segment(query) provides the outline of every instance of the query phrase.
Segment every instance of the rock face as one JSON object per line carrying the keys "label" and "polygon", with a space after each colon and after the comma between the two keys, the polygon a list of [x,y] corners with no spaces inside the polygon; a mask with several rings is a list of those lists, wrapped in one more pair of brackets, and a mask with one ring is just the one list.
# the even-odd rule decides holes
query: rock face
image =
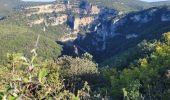
{"label": "rock face", "polygon": [[87,14],[91,13],[92,9],[92,4],[91,4],[86,0],[80,0],[79,8],[80,10],[80,17],[83,17],[83,14]]}
{"label": "rock face", "polygon": [[161,16],[161,20],[164,21],[170,21],[170,14],[164,14]]}
{"label": "rock face", "polygon": [[111,25],[112,25],[111,22],[112,19],[116,18],[117,14],[118,16],[118,11],[117,11],[113,9],[103,8],[94,22],[91,26],[91,31],[95,31],[96,29],[97,34],[98,34],[103,37],[109,36],[113,34],[111,34],[111,28],[112,30]]}
{"label": "rock face", "polygon": [[67,20],[67,18],[68,16],[64,14],[61,15],[56,17],[53,17],[49,18],[51,21],[51,25],[54,26],[60,25],[65,23]]}
{"label": "rock face", "polygon": [[[113,9],[103,8],[96,18],[94,20],[89,27],[89,32],[85,35],[81,35],[76,37],[78,38],[72,43],[79,48],[78,49],[81,47],[84,50],[92,54],[97,61],[103,60],[97,58],[101,58],[105,59],[105,57],[110,57],[129,48],[133,47],[143,40],[145,39],[149,39],[159,38],[161,34],[159,34],[168,31],[170,31],[170,27],[166,26],[170,26],[170,22],[169,17],[170,9],[167,7],[163,7],[161,8],[152,8],[142,11],[138,12],[134,12],[126,15],[122,15],[117,11]],[[83,52],[80,50],[78,50],[78,52]],[[153,34],[153,33],[157,33],[157,34]]]}
{"label": "rock face", "polygon": [[37,14],[51,13],[55,11],[56,12],[62,12],[66,11],[65,5],[63,4],[45,4],[47,5],[42,5],[30,7],[25,8],[25,10],[30,10],[28,11],[32,10],[33,12],[28,13],[27,16],[29,16]]}
{"label": "rock face", "polygon": [[74,35],[76,31],[77,33],[81,30],[83,30],[91,24],[94,20],[95,16],[97,16],[100,11],[100,9],[96,6],[91,4],[86,0],[82,0],[79,2],[77,1],[78,4],[70,4],[69,0],[65,0],[62,2],[58,2],[53,4],[49,4],[41,5],[30,7],[25,8],[26,16],[29,18],[31,18],[38,15],[39,16],[38,19],[35,19],[28,22],[30,26],[35,25],[41,25],[45,24],[46,26],[44,27],[51,26],[56,26],[64,24],[66,24],[68,25],[70,29],[66,28],[67,29],[72,31],[69,33],[74,33]]}
{"label": "rock face", "polygon": [[[157,38],[160,36],[159,34],[155,35],[151,33],[162,33],[170,30],[170,9],[167,7],[156,7],[137,12],[133,12],[128,14],[124,14],[114,9],[108,8],[100,8],[100,9],[96,6],[92,5],[86,0],[82,0],[75,5],[68,2],[68,0],[66,0],[62,3],[45,5],[43,6],[30,7],[26,9],[31,9],[31,13],[29,13],[31,16],[35,14],[46,14],[49,16],[44,19],[39,18],[36,22],[36,19],[34,23],[35,24],[43,23],[43,21],[49,23],[46,25],[56,26],[62,24],[67,24],[71,30],[69,34],[66,35],[61,38],[61,42],[63,42],[66,44],[71,41],[71,45],[68,45],[73,49],[65,51],[75,52],[73,51],[76,50],[76,55],[80,55],[85,51],[91,53],[97,61],[100,60],[107,58],[105,57],[110,57],[116,54],[126,50],[129,48],[133,47],[143,40],[146,39],[152,39]],[[84,34],[80,35],[82,30]],[[53,14],[50,17],[49,14]],[[103,59],[97,59],[101,57]],[[73,53],[68,53],[71,54]]]}
{"label": "rock face", "polygon": [[[111,20],[115,18],[118,14],[118,11],[117,11],[113,9],[103,8],[99,14],[95,21],[96,21],[94,25],[91,26],[96,28],[91,31],[95,31],[96,29],[96,33],[99,37],[100,35],[100,40],[98,40],[103,42],[100,48],[98,48],[98,50],[102,50],[102,51],[106,49],[106,41],[107,37],[113,37],[111,36],[116,34],[112,34],[111,30],[112,28]],[[96,24],[98,25],[95,25]]]}
{"label": "rock face", "polygon": [[79,30],[80,27],[84,27],[89,25],[94,21],[94,17],[85,17],[81,18],[77,17],[75,18],[74,16],[70,15],[67,20],[67,24],[69,25],[72,30]]}
{"label": "rock face", "polygon": [[71,15],[70,14],[67,18],[67,24],[73,31],[75,28],[75,16]]}

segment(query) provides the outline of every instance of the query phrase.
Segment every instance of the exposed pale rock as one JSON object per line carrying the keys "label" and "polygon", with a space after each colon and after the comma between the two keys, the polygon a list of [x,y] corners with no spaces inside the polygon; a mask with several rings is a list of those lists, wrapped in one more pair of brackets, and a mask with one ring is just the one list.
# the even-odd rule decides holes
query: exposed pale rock
{"label": "exposed pale rock", "polygon": [[126,39],[137,38],[139,36],[136,34],[128,34],[127,36],[126,34]]}
{"label": "exposed pale rock", "polygon": [[161,21],[170,21],[170,14],[163,14],[161,17]]}

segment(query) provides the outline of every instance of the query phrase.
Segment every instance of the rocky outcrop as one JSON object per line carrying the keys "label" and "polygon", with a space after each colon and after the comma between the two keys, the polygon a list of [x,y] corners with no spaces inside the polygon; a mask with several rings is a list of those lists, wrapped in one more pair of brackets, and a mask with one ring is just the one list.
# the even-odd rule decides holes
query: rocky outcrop
{"label": "rocky outcrop", "polygon": [[[89,32],[88,32],[84,35],[80,35],[73,41],[71,42],[76,46],[78,46],[82,48],[93,55],[95,59],[100,60],[102,60],[97,58],[100,58],[105,59],[105,57],[110,57],[122,51],[132,47],[136,45],[145,39],[152,39],[157,38],[161,36],[159,33],[163,33],[167,31],[170,31],[170,28],[165,28],[170,25],[170,21],[168,17],[170,11],[169,8],[163,7],[164,8],[159,7],[161,8],[152,8],[138,12],[135,12],[124,15],[122,15],[117,11],[113,9],[105,8],[103,8],[96,18],[94,20],[90,25],[89,28]],[[162,22],[162,16],[164,16],[164,20]],[[153,33],[157,33],[156,35],[152,34]]]}
{"label": "rocky outcrop", "polygon": [[67,17],[69,17],[65,14],[62,14],[62,15],[55,17],[50,17],[49,19],[51,23],[49,23],[53,26],[56,26],[62,24],[63,24],[67,21]]}
{"label": "rocky outcrop", "polygon": [[[79,5],[75,4],[70,4],[69,0],[65,0],[62,2],[57,2],[57,3],[34,6],[25,8],[26,16],[31,19],[31,21],[28,21],[28,22],[30,26],[35,25],[45,24],[46,26],[44,27],[51,26],[55,26],[60,25],[66,23],[72,31],[69,33],[73,33],[77,32],[77,34],[80,30],[84,30],[84,28],[88,27],[94,20],[95,16],[96,16],[99,14],[100,10],[96,5],[92,5],[86,0],[81,0],[79,3],[78,1],[76,2],[80,4]],[[32,16],[33,16],[34,19],[36,15],[37,17],[38,15],[37,19],[32,20]],[[83,10],[83,14],[82,12]]]}
{"label": "rocky outcrop", "polygon": [[[157,28],[162,28],[160,33],[164,33],[161,31],[165,31],[169,29],[165,27],[169,25],[170,19],[169,15],[170,11],[168,7],[152,8],[148,9],[138,12],[133,12],[128,14],[124,14],[114,9],[106,8],[102,8],[98,9],[98,7],[92,5],[85,0],[82,0],[78,8],[74,6],[73,9],[70,3],[68,2],[63,3],[60,7],[64,7],[64,11],[63,9],[61,10],[65,12],[61,14],[55,10],[54,9],[55,7],[53,6],[53,12],[57,13],[52,16],[49,16],[47,20],[50,25],[54,25],[53,26],[65,23],[65,21],[70,28],[72,30],[67,34],[62,37],[60,41],[60,42],[64,42],[66,45],[68,41],[76,48],[76,52],[85,51],[90,53],[96,58],[101,58],[103,57],[98,57],[99,55],[104,56],[106,55],[108,57],[125,49],[127,49],[131,46],[137,45],[138,41],[139,42],[146,37],[148,39],[152,38],[156,38],[156,36],[149,34],[154,32],[159,33],[159,29]],[[51,9],[51,8],[48,4],[48,6],[42,8],[40,7],[38,12],[43,12],[43,9]],[[79,32],[80,34],[81,29],[86,33],[82,35],[78,34]],[[43,22],[39,20],[39,21],[35,22],[38,23]],[[133,44],[129,46],[130,42],[131,43]],[[80,54],[82,53],[78,53],[76,54]],[[136,42],[131,42],[134,41]]]}
{"label": "rocky outcrop", "polygon": [[32,25],[42,24],[44,22],[44,18],[40,18],[42,19],[33,20],[35,21],[31,22]]}
{"label": "rocky outcrop", "polygon": [[47,5],[42,5],[30,7],[25,8],[25,10],[31,11],[29,10],[33,11],[29,13],[26,15],[29,16],[37,14],[42,14],[56,12],[62,12],[66,11],[65,5],[63,4],[45,4]]}
{"label": "rocky outcrop", "polygon": [[170,21],[170,14],[163,14],[161,17],[161,21]]}

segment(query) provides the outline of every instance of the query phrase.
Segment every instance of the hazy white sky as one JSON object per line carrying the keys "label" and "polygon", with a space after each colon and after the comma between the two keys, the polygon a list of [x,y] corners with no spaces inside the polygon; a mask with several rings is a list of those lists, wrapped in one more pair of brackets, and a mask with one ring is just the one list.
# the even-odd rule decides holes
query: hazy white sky
{"label": "hazy white sky", "polygon": [[[45,2],[52,1],[56,1],[54,0],[22,0],[25,1],[36,1],[34,2],[38,1]],[[170,1],[170,0],[140,0],[143,1],[151,2],[164,1]]]}
{"label": "hazy white sky", "polygon": [[33,1],[37,2],[38,1],[45,2],[52,1],[56,1],[54,0],[21,0],[24,1]]}
{"label": "hazy white sky", "polygon": [[170,1],[170,0],[140,0],[143,1],[152,2],[163,1]]}

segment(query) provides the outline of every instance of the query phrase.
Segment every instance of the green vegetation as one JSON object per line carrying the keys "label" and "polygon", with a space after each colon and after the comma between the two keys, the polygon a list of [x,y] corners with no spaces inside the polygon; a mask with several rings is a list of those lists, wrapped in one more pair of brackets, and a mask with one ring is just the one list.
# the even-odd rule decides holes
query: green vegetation
{"label": "green vegetation", "polygon": [[47,58],[55,59],[56,58],[60,55],[61,50],[61,46],[56,43],[54,37],[57,37],[57,35],[48,33],[50,34],[48,34],[43,32],[44,31],[38,30],[35,31],[35,30],[23,25],[20,25],[16,23],[12,22],[11,22],[4,21],[0,22],[0,58],[0,62],[1,64],[6,61],[6,54],[8,53],[23,52],[26,54],[24,55],[30,56],[29,53],[34,47],[35,49],[35,44],[37,40],[38,35],[40,35],[40,37],[38,45],[38,51],[37,49],[39,56],[40,56],[46,59]]}
{"label": "green vegetation", "polygon": [[[1,93],[0,98],[6,98],[11,100],[22,99],[63,99],[78,100],[93,99],[110,98],[118,100],[122,99],[127,100],[140,100],[149,98],[152,99],[158,99],[169,100],[170,90],[170,79],[169,71],[170,57],[170,33],[163,34],[164,38],[162,41],[148,42],[144,42],[140,44],[141,49],[146,50],[150,50],[144,55],[148,55],[135,61],[137,62],[131,62],[131,64],[124,68],[114,66],[97,68],[97,64],[92,61],[92,56],[87,53],[83,55],[79,58],[77,57],[75,58],[67,56],[61,57],[54,60],[41,60],[41,57],[37,57],[36,49],[33,50],[32,55],[34,56],[27,57],[22,54],[15,53],[11,54],[7,54],[8,62],[1,66],[0,77],[1,81],[0,83]],[[132,55],[125,55],[129,57]]]}
{"label": "green vegetation", "polygon": [[5,16],[13,12],[15,8],[16,9],[19,9],[26,6],[33,6],[43,4],[48,4],[45,2],[24,2],[21,0],[1,0],[0,3],[0,16]]}
{"label": "green vegetation", "polygon": [[155,3],[151,3],[143,2],[139,0],[88,0],[92,3],[100,6],[114,8],[120,11],[122,11],[126,13],[133,11],[137,11],[145,9],[152,7],[160,6],[169,5],[170,5],[170,2],[169,1],[165,2]]}
{"label": "green vegetation", "polygon": [[[5,67],[1,67],[0,78],[1,79],[0,86],[0,99],[16,100],[17,99],[51,99],[64,100],[68,99],[73,100],[86,99],[87,99],[91,98],[89,92],[90,94],[90,88],[87,82],[84,82],[84,84],[80,90],[72,91],[71,90],[75,88],[71,87],[69,91],[67,84],[66,86],[65,81],[62,77],[63,74],[60,73],[62,69],[60,65],[59,65],[53,61],[49,60],[45,60],[41,61],[41,60],[37,58],[37,54],[36,51],[31,54],[33,55],[30,59],[25,57],[21,54],[8,54],[8,64],[5,65]],[[89,70],[85,68],[80,69],[80,71],[86,70],[85,71],[90,74],[91,72],[92,74],[95,72]],[[88,58],[81,58],[87,61],[91,64],[93,62],[88,61],[87,59]],[[79,68],[79,65],[75,67]],[[68,73],[70,72],[66,72],[64,73]],[[73,86],[74,84],[70,85]]]}
{"label": "green vegetation", "polygon": [[129,100],[140,100],[143,98],[158,99],[163,98],[161,99],[166,100],[170,99],[169,94],[170,94],[169,90],[170,88],[169,79],[169,75],[170,53],[170,37],[169,39],[170,33],[165,33],[164,36],[165,41],[161,43],[159,41],[155,43],[154,52],[147,56],[149,57],[139,59],[137,63],[135,64],[133,64],[127,68],[126,68],[119,72],[115,71],[118,69],[111,69],[104,72],[104,74],[110,81],[110,83],[112,87],[111,92],[113,97],[116,98],[123,98]]}
{"label": "green vegetation", "polygon": [[[120,100],[170,100],[170,32],[162,34],[160,32],[169,30],[169,26],[168,23],[164,24],[158,23],[154,25],[155,21],[148,24],[152,26],[148,29],[141,27],[140,30],[136,30],[140,33],[141,37],[133,40],[128,40],[123,45],[121,37],[108,42],[114,44],[120,45],[120,52],[106,60],[102,55],[97,56],[105,60],[98,65],[93,59],[93,56],[88,53],[86,53],[78,57],[66,56],[60,57],[63,48],[55,42],[64,34],[61,33],[66,33],[65,26],[52,26],[46,27],[46,32],[43,31],[44,26],[43,24],[30,27],[28,26],[28,22],[46,15],[36,15],[30,18],[27,18],[18,12],[13,12],[7,19],[0,21],[0,93],[0,99],[9,100],[25,100],[29,99],[58,100],[99,100],[103,99]],[[129,0],[95,0],[98,1],[93,3],[101,3],[110,7],[114,6],[115,8],[126,12],[138,10],[150,7],[150,4],[143,5],[145,3],[134,0],[133,1]],[[125,30],[130,33],[136,24],[132,24],[130,19],[128,24],[119,30]],[[112,46],[108,49],[112,50]],[[163,38],[160,38],[161,34]],[[119,44],[120,40],[122,44]]]}

